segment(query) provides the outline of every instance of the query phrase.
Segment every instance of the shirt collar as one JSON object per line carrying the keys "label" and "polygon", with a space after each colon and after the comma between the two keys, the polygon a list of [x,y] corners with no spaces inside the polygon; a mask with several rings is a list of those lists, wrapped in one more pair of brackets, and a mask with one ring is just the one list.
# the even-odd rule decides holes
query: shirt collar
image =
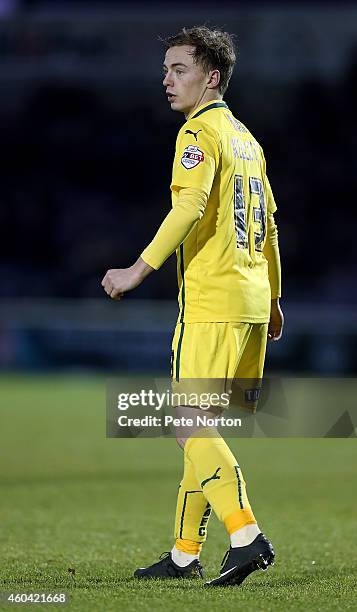
{"label": "shirt collar", "polygon": [[187,121],[192,118],[193,115],[202,110],[206,107],[210,105],[219,102],[217,103],[222,103],[226,104],[224,100],[222,99],[214,99],[200,105],[196,108],[187,116],[186,121]]}

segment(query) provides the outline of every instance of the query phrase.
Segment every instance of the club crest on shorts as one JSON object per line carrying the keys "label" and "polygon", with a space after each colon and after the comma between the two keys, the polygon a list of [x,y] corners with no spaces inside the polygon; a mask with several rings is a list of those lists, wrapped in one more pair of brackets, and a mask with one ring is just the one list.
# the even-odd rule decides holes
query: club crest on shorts
{"label": "club crest on shorts", "polygon": [[187,169],[191,169],[197,166],[199,163],[204,161],[204,154],[202,150],[200,150],[198,146],[188,145],[184,150],[181,160],[182,165]]}

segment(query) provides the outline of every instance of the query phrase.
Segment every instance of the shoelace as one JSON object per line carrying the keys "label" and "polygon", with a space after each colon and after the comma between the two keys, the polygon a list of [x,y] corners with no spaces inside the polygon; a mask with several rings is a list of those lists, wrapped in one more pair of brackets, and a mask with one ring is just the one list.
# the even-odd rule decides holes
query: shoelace
{"label": "shoelace", "polygon": [[170,555],[170,553],[171,552],[167,551],[165,552],[164,552],[160,555],[159,560],[161,560],[166,557]]}

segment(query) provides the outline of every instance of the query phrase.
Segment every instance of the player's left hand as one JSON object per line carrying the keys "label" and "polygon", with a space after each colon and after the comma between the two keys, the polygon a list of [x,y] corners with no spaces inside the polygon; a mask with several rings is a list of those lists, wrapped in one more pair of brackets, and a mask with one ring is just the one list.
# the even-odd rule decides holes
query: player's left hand
{"label": "player's left hand", "polygon": [[271,309],[270,320],[268,328],[268,341],[278,341],[282,336],[283,329],[284,323],[284,316],[279,303],[279,298],[278,298],[271,301]]}

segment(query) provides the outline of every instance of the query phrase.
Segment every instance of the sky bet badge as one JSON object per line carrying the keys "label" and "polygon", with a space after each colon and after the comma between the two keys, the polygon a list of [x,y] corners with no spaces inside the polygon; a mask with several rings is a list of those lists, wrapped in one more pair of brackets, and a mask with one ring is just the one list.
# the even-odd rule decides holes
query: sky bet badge
{"label": "sky bet badge", "polygon": [[181,161],[182,165],[187,169],[191,169],[197,166],[199,163],[204,161],[204,154],[202,150],[200,150],[198,146],[189,145],[185,149],[182,156]]}

